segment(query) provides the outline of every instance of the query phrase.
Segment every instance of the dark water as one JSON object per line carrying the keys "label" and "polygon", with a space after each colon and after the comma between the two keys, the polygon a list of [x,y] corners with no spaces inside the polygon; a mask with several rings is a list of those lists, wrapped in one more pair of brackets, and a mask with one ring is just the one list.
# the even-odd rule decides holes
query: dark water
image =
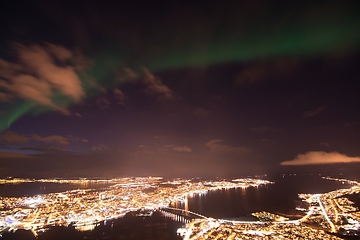
{"label": "dark water", "polygon": [[128,213],[125,217],[121,218],[111,221],[107,221],[106,225],[103,223],[98,227],[93,230],[91,234],[92,239],[106,239],[147,240],[181,240],[182,238],[176,235],[177,229],[183,226],[183,223],[171,220],[170,218],[166,218],[162,216],[159,212],[155,212],[151,217],[138,217],[132,213]]}
{"label": "dark water", "polygon": [[0,197],[10,197],[31,196],[50,193],[62,192],[70,190],[81,189],[99,189],[108,187],[113,184],[103,183],[86,183],[82,184],[58,183],[51,183],[33,182],[28,183],[10,184],[0,184]]}
{"label": "dark water", "polygon": [[[321,179],[319,176],[305,175],[298,175],[294,176],[287,175],[270,179],[274,184],[257,187],[252,187],[245,189],[235,189],[211,191],[204,195],[195,195],[188,199],[188,210],[207,216],[217,218],[237,219],[238,218],[242,219],[254,212],[265,211],[275,213],[296,214],[295,209],[299,193],[325,193],[336,189],[350,187],[340,182]],[[138,240],[142,239],[175,240],[181,239],[176,234],[176,229],[182,226],[183,224],[164,217],[157,212],[155,212],[152,217],[137,217],[131,213],[128,214],[123,218],[107,221],[106,225],[103,223],[93,231],[84,233],[80,233],[76,239],[129,239]],[[43,191],[60,191],[57,189],[68,190],[66,187],[70,187],[79,188],[79,186],[59,186],[49,185],[48,190],[36,188],[44,184],[39,184],[35,189],[37,195]],[[52,229],[38,239],[55,239],[52,237],[45,236],[60,230]],[[7,191],[7,194],[11,193],[15,193],[19,194],[26,184],[15,190]],[[176,204],[180,208],[185,208],[184,204]],[[31,194],[30,187],[25,193]],[[1,195],[6,195],[2,191]]]}
{"label": "dark water", "polygon": [[299,193],[323,193],[342,188],[346,188],[350,185],[335,181],[325,180],[318,176],[304,175],[292,176],[288,175],[270,180],[276,183],[257,187],[252,187],[244,189],[238,188],[239,189],[218,190],[209,192],[205,195],[196,195],[188,199],[188,210],[207,216],[217,218],[237,218],[247,216],[254,212],[265,211],[276,213],[292,214],[296,214],[295,208]]}

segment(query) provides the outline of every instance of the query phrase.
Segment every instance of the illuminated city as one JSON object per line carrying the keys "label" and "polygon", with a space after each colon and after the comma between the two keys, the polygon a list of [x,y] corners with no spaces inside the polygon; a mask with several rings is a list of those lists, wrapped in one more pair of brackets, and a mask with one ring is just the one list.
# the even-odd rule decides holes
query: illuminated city
{"label": "illuminated city", "polygon": [[[202,195],[210,191],[221,189],[256,187],[274,183],[264,180],[247,178],[241,179],[214,181],[203,181],[192,179],[185,179],[165,180],[160,177],[137,177],[106,180],[92,180],[88,179],[74,180],[44,180],[18,179],[2,180],[3,183],[30,182],[42,182],[75,183],[92,181],[116,183],[102,190],[88,189],[81,189],[28,197],[2,197],[0,203],[1,210],[0,221],[1,231],[15,231],[19,229],[31,230],[36,237],[51,226],[67,226],[71,224],[81,231],[93,230],[100,222],[122,217],[129,212],[141,211],[140,216],[151,216],[152,211],[160,211],[163,215],[172,217],[176,220],[187,223],[183,228],[178,228],[178,234],[182,236],[184,240],[194,239],[251,239],[256,236],[265,239],[279,238],[296,239],[300,237],[307,239],[339,239],[334,234],[340,231],[347,232],[358,231],[360,227],[360,212],[346,196],[360,193],[360,184],[355,181],[325,177],[322,178],[331,181],[337,181],[349,184],[351,188],[341,189],[322,194],[298,194],[304,204],[295,208],[303,213],[303,217],[295,219],[267,212],[260,212],[251,214],[259,220],[255,221],[238,221],[214,218],[189,211],[187,207],[188,197],[198,194]],[[173,208],[178,202],[186,204],[184,209]],[[189,218],[189,213],[194,217]]]}
{"label": "illuminated city", "polygon": [[136,0],[12,0],[1,2],[0,12],[0,240],[112,240],[331,239],[360,240],[360,92],[360,0],[317,0],[313,1],[271,0],[226,0],[222,1],[174,0],[162,1]]}
{"label": "illuminated city", "polygon": [[[20,229],[31,229],[36,235],[50,226],[59,225],[68,226],[72,222],[77,230],[90,230],[96,227],[96,224],[102,221],[121,217],[130,211],[143,210],[149,210],[154,211],[166,207],[175,202],[185,202],[188,196],[194,194],[204,194],[208,191],[227,188],[244,188],[262,185],[272,183],[268,181],[256,179],[238,179],[234,182],[228,181],[216,181],[194,182],[191,180],[183,180],[163,181],[161,177],[140,177],[136,178],[126,178],[107,180],[115,184],[104,190],[82,189],[57,193],[53,193],[30,197],[22,197],[18,198],[12,197],[7,198],[5,197],[1,198],[0,207],[2,209],[0,222],[2,230],[7,229],[8,231]],[[73,181],[78,184],[79,180],[31,180],[15,179],[8,181],[12,183],[27,181],[64,182],[68,183]],[[91,180],[103,182],[104,180]],[[84,179],[85,182],[89,180]]]}
{"label": "illuminated city", "polygon": [[360,210],[352,206],[353,202],[348,200],[344,195],[351,195],[360,193],[360,186],[359,182],[342,179],[330,178],[328,177],[323,179],[345,182],[355,185],[348,189],[341,189],[322,194],[299,194],[299,198],[307,203],[307,208],[297,207],[297,210],[303,211],[305,215],[302,218],[291,220],[285,217],[266,212],[252,213],[260,220],[251,222],[241,221],[231,221],[222,219],[204,218],[195,220],[186,225],[186,228],[180,229],[177,232],[182,235],[184,240],[213,239],[273,239],[342,239],[330,233],[347,232],[357,232],[360,228]]}

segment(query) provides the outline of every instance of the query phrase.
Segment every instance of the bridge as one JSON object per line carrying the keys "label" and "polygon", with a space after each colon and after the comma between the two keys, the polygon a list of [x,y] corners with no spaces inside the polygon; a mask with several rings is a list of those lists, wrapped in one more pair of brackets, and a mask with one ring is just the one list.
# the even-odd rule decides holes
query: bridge
{"label": "bridge", "polygon": [[205,216],[198,213],[193,212],[188,210],[175,208],[169,207],[165,207],[161,209],[166,209],[164,210],[168,209],[172,210],[179,211],[182,213],[188,214],[186,215],[187,217],[189,213],[190,214],[194,215],[194,216],[207,219],[208,217]]}
{"label": "bridge", "polygon": [[[165,216],[170,217],[177,221],[183,221],[181,222],[189,223],[191,219],[197,218],[210,219],[210,218],[200,214],[188,210],[169,207],[164,207],[159,211]],[[243,224],[265,224],[270,222],[262,221],[240,221],[234,220],[220,219],[216,219],[221,223]],[[274,221],[271,223],[275,224],[291,224],[293,223],[298,224],[303,221],[307,219],[312,213],[312,211],[310,211],[307,215],[300,219],[295,220],[279,221],[280,222]],[[173,212],[166,210],[171,210],[177,212],[181,214],[177,214]],[[188,215],[193,215],[193,217],[192,217]]]}
{"label": "bridge", "polygon": [[183,222],[186,223],[190,223],[193,219],[198,218],[202,218],[206,219],[209,218],[205,216],[198,213],[193,212],[188,210],[175,208],[169,207],[164,207],[159,210],[161,214],[174,220],[175,221]]}

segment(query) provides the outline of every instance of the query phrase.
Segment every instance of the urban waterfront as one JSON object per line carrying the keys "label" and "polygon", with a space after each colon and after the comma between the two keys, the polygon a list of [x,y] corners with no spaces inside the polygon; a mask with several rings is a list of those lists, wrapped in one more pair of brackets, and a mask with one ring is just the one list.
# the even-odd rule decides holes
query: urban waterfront
{"label": "urban waterfront", "polygon": [[[94,230],[78,233],[93,239],[181,239],[176,234],[176,229],[183,227],[197,217],[167,209],[166,206],[187,210],[204,216],[203,220],[194,220],[202,224],[208,225],[215,224],[213,219],[222,219],[226,221],[252,221],[256,219],[251,213],[264,211],[296,219],[305,216],[305,212],[295,210],[301,199],[297,198],[299,193],[308,193],[319,194],[342,188],[348,188],[352,186],[345,181],[336,181],[310,175],[301,176],[285,175],[276,179],[275,184],[268,184],[271,182],[260,182],[254,184],[256,180],[242,179],[238,182],[226,181],[201,181],[197,179],[190,180],[183,180],[165,181],[159,178],[126,179],[126,183],[118,183],[121,189],[133,190],[139,187],[139,179],[146,187],[151,196],[155,186],[166,186],[168,196],[174,197],[160,204],[154,200],[159,198],[148,199],[143,202],[137,200],[137,205],[130,206],[130,211],[125,211],[117,216],[109,217],[109,215],[102,220],[96,218],[92,219],[97,224],[89,224],[89,222],[83,221],[74,225],[79,230]],[[46,216],[47,226],[51,228],[51,225],[69,225],[70,219],[67,224],[64,218],[60,222],[61,218],[54,213],[52,217]],[[17,211],[17,218],[22,220],[18,224],[24,228],[29,221]],[[188,186],[175,194],[174,190],[180,186]],[[227,222],[221,222],[223,228],[230,229]],[[56,230],[52,229],[44,233],[38,232],[44,236]],[[30,198],[37,200],[39,196],[27,197],[28,205]],[[144,208],[144,202],[154,204]],[[102,201],[114,201],[105,198]],[[126,199],[121,195],[126,202],[132,199]],[[16,186],[20,186],[26,183],[20,183]],[[191,230],[196,234],[196,228]],[[250,228],[250,233],[256,230]],[[288,226],[289,230],[295,226]],[[113,190],[110,195],[115,195]],[[164,209],[159,211],[159,207]],[[97,211],[93,211],[95,216]],[[38,230],[43,229],[39,226]]]}

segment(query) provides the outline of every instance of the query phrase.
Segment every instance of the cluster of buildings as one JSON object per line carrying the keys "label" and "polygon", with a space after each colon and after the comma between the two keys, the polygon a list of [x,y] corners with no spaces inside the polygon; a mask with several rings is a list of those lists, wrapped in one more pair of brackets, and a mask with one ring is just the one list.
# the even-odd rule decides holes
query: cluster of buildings
{"label": "cluster of buildings", "polygon": [[291,220],[282,216],[266,212],[253,213],[252,215],[258,218],[258,221],[231,221],[222,219],[204,218],[196,219],[186,225],[186,227],[178,230],[178,234],[182,236],[184,240],[217,239],[314,239],[342,239],[338,236],[350,235],[355,236],[360,236],[360,213],[359,209],[355,207],[353,202],[348,199],[348,196],[360,193],[360,185],[358,182],[342,179],[327,178],[325,179],[339,181],[349,183],[355,186],[348,189],[340,189],[322,194],[299,194],[299,198],[303,200],[306,204],[301,204],[307,207],[299,207],[296,209],[304,211],[304,215],[301,219]]}
{"label": "cluster of buildings", "polygon": [[287,222],[285,221],[281,223],[271,222],[247,222],[249,223],[206,218],[208,219],[197,219],[188,224],[186,229],[181,229],[177,231],[184,239],[189,240],[208,239],[206,240],[215,239],[240,240],[241,239],[341,239],[335,236],[330,235],[323,231],[309,227],[299,222]]}
{"label": "cluster of buildings", "polygon": [[[37,196],[5,197],[0,197],[0,231],[8,231],[20,229],[31,229],[35,235],[51,226],[58,225],[67,226],[71,224],[80,230],[90,230],[97,226],[101,221],[122,217],[128,212],[142,210],[149,212],[161,209],[170,209],[178,202],[187,203],[187,196],[195,194],[205,194],[209,191],[220,189],[243,188],[272,183],[265,180],[245,178],[228,181],[203,181],[191,179],[178,179],[166,181],[159,177],[145,177],[141,178],[127,178],[104,180],[94,180],[82,179],[78,180],[46,179],[37,180],[23,179],[0,180],[0,184],[4,182],[11,183],[34,182],[79,183],[93,181],[99,181],[113,184],[105,189],[80,189],[57,193],[51,193]],[[221,219],[215,219],[200,215],[195,220],[183,219],[187,223],[185,227],[177,230],[184,240],[213,239],[330,239],[339,239],[338,235],[351,235],[358,234],[360,229],[360,213],[348,196],[360,193],[360,183],[344,179],[326,178],[328,180],[333,180],[354,185],[350,188],[337,190],[321,194],[298,194],[303,203],[296,208],[304,213],[302,218],[293,220],[276,214],[265,212],[252,213],[258,221],[233,221]],[[164,212],[166,214],[179,218],[176,214]]]}
{"label": "cluster of buildings", "polygon": [[203,194],[209,191],[221,188],[231,188],[256,186],[271,183],[268,181],[256,179],[233,182],[229,181],[203,181],[184,180],[164,181],[158,177],[148,177],[144,178],[125,178],[108,181],[117,183],[103,190],[83,189],[74,190],[58,193],[53,193],[36,196],[12,197],[0,197],[0,231],[4,230],[31,229],[35,234],[45,230],[50,226],[59,225],[67,226],[71,224],[80,230],[92,230],[99,222],[124,216],[127,212],[141,210],[154,210],[170,206],[170,204],[178,201],[185,202],[189,194]]}

